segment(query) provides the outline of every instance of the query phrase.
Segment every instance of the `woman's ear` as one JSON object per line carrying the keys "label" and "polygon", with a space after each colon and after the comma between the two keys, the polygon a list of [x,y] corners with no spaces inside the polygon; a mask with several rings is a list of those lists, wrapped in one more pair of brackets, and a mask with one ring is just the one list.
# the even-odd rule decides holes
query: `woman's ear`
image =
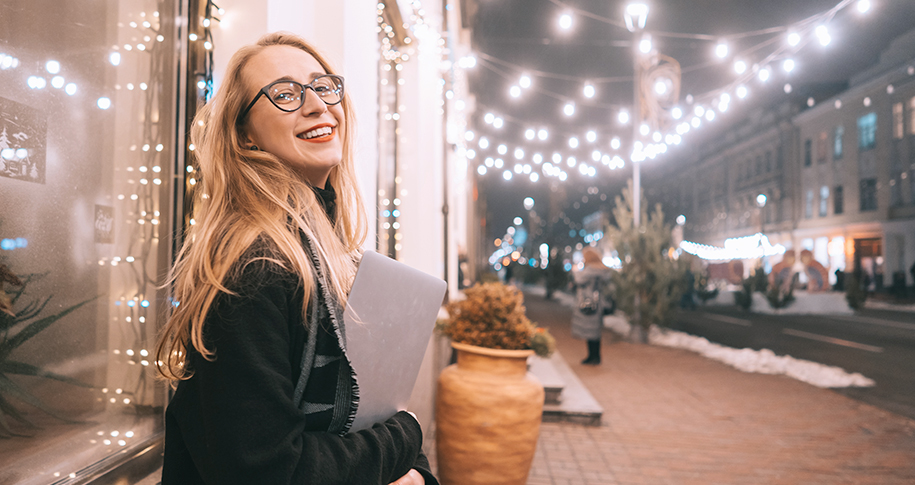
{"label": "woman's ear", "polygon": [[242,143],[245,148],[251,150],[258,151],[259,149],[254,142],[250,136],[246,134],[242,134]]}

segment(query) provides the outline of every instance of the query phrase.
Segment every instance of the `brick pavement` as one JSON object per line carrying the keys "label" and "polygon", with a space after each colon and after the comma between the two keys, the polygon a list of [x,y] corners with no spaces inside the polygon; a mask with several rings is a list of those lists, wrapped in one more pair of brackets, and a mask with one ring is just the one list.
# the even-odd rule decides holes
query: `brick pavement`
{"label": "brick pavement", "polygon": [[595,368],[579,364],[585,353],[585,343],[571,338],[568,325],[571,309],[529,294],[524,297],[529,317],[555,335],[560,353],[605,410],[601,427],[562,423],[544,423],[528,485],[601,484],[915,484],[915,421],[864,404],[827,389],[820,389],[783,376],[744,373],[688,351],[627,343],[605,332],[603,342],[603,364]]}

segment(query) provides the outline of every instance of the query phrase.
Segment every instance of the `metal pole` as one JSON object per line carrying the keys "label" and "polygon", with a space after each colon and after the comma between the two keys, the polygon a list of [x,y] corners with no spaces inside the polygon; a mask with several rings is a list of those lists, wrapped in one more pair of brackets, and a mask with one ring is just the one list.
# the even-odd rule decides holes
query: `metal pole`
{"label": "metal pole", "polygon": [[[633,150],[638,139],[641,120],[641,103],[640,86],[641,82],[639,56],[639,29],[636,29],[633,38],[633,86],[634,98],[632,118],[633,128]],[[636,232],[636,237],[639,237],[640,217],[641,213],[640,206],[640,162],[633,157],[632,161],[633,169],[633,221]],[[632,329],[636,331],[639,339],[644,341],[645,337],[642,331],[640,305],[641,301],[640,294],[641,289],[637,289],[634,296],[634,309]]]}

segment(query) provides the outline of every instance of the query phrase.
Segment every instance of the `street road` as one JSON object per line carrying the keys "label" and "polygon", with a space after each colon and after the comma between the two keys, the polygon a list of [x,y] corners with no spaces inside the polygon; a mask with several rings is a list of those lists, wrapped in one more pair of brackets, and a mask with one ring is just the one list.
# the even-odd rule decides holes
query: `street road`
{"label": "street road", "polygon": [[849,372],[858,372],[875,381],[876,385],[870,388],[840,388],[835,390],[850,397],[915,420],[915,313],[869,310],[853,315],[765,315],[748,313],[732,307],[701,307],[696,310],[682,310],[671,328],[706,338],[713,342],[736,348],[769,349],[778,354],[840,367]]}

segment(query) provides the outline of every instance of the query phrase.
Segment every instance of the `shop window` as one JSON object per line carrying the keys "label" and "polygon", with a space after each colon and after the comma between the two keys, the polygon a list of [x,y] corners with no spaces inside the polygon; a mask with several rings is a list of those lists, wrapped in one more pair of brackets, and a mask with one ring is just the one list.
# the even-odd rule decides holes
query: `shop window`
{"label": "shop window", "polygon": [[844,151],[843,143],[844,131],[844,125],[840,125],[835,128],[834,136],[833,153],[833,159],[838,160],[842,159]]}
{"label": "shop window", "polygon": [[893,116],[893,139],[902,139],[904,135],[904,111],[902,101],[897,103],[893,104],[892,112]]}
{"label": "shop window", "polygon": [[0,36],[3,54],[16,61],[0,71],[0,272],[6,280],[0,290],[0,320],[0,382],[0,483],[86,483],[85,470],[95,470],[160,440],[167,387],[153,377],[155,334],[168,305],[161,278],[167,271],[175,223],[172,219],[175,175],[178,92],[176,2],[169,0],[113,0],[101,2],[3,2]]}
{"label": "shop window", "polygon": [[824,131],[819,133],[817,141],[817,163],[825,163],[827,156],[827,142],[828,136],[827,132]]}
{"label": "shop window", "polygon": [[877,184],[876,179],[871,178],[869,179],[864,179],[860,180],[860,209],[862,212],[869,211],[874,211],[878,209],[877,198]]}
{"label": "shop window", "polygon": [[812,165],[812,139],[806,139],[804,143],[804,167],[808,167]]}
{"label": "shop window", "polygon": [[863,151],[873,149],[876,145],[877,116],[875,112],[872,112],[860,117],[857,122],[858,126],[859,144],[859,150]]}
{"label": "shop window", "polygon": [[826,217],[828,213],[829,187],[823,185],[820,190],[819,213],[819,217]]}
{"label": "shop window", "polygon": [[814,191],[809,189],[806,193],[805,206],[805,219],[810,219],[813,217],[814,197]]}
{"label": "shop window", "polygon": [[843,186],[839,185],[834,188],[833,199],[834,211],[832,212],[836,215],[843,214],[844,210],[844,191]]}

